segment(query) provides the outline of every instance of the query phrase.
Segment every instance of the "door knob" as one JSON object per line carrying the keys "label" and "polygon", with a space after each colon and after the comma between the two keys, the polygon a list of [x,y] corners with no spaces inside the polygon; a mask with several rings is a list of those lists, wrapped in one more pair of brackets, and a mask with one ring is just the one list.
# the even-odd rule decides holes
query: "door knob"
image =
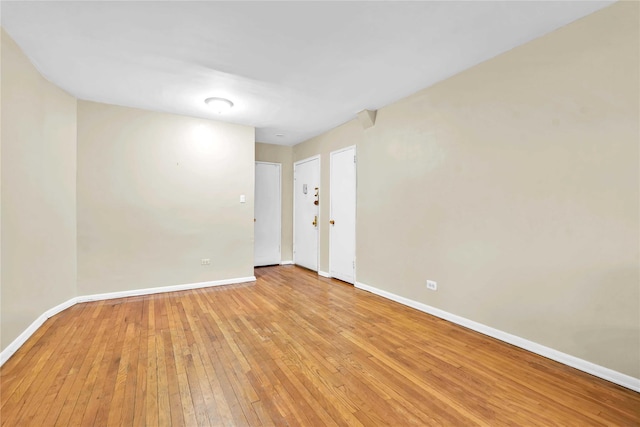
{"label": "door knob", "polygon": [[313,226],[317,226],[317,216],[314,216],[314,219],[312,223]]}
{"label": "door knob", "polygon": [[331,220],[329,221],[331,225],[334,225],[335,223],[335,221],[333,220]]}

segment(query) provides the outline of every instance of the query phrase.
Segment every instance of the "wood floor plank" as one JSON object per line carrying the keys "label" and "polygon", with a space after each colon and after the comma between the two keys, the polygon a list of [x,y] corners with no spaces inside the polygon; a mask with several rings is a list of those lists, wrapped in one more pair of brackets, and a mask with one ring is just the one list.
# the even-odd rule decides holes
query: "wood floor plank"
{"label": "wood floor plank", "polygon": [[[85,352],[80,351],[62,352],[66,355],[62,358],[68,365],[61,371],[60,382],[49,387],[49,395],[39,408],[31,422],[32,425],[50,425],[54,424],[61,410],[63,404],[62,400],[57,397],[60,395],[66,396],[73,385],[75,379],[79,373],[79,367],[83,366],[83,358],[98,357],[105,352],[106,343],[105,334],[110,332],[105,322],[96,321],[86,324],[92,327],[81,335],[77,329],[74,333],[74,339],[77,340],[75,345],[69,347],[77,349],[80,342],[86,342],[87,344]],[[99,303],[92,312],[92,318],[101,310],[103,301]]]}
{"label": "wood floor plank", "polygon": [[155,343],[157,363],[157,378],[158,400],[157,408],[158,412],[157,417],[158,421],[158,425],[171,425],[171,416],[170,395],[168,383],[169,383],[165,358],[165,346],[163,337],[164,333],[155,334]]}
{"label": "wood floor plank", "polygon": [[158,392],[158,368],[156,348],[155,319],[155,306],[153,298],[148,298],[146,310],[147,314],[146,335],[147,342],[146,373],[146,389],[144,405],[144,418],[145,422],[137,425],[159,425],[158,414],[159,393]]}
{"label": "wood floor plank", "polygon": [[[15,406],[20,400],[23,393],[28,390],[35,377],[22,375],[22,366],[35,366],[40,363],[45,363],[47,359],[55,350],[48,345],[52,339],[59,340],[72,329],[78,326],[69,323],[73,321],[69,312],[72,311],[77,312],[78,308],[72,307],[66,312],[62,313],[54,318],[47,320],[41,328],[37,331],[27,341],[0,369],[0,381],[2,381],[2,390],[0,411],[8,404],[15,409]],[[59,329],[55,328],[48,334],[40,331],[43,329],[47,332],[56,322],[62,326]]]}
{"label": "wood floor plank", "polygon": [[[212,425],[233,426],[234,424],[230,409],[222,391],[222,387],[216,373],[213,365],[218,360],[212,360],[208,346],[194,345],[192,351],[199,359],[198,367],[199,377],[206,394],[205,399],[207,403],[209,421]],[[205,337],[206,329],[203,323],[207,319],[203,319],[198,314],[197,319],[190,326],[194,332],[197,342],[207,342]],[[197,311],[200,307],[200,293],[194,293],[189,297],[194,300],[193,309]],[[202,306],[203,314],[206,308]]]}
{"label": "wood floor plank", "polygon": [[219,338],[222,334],[217,328],[217,324],[210,313],[206,313],[204,317],[210,317],[209,321],[203,324],[211,343],[208,349],[210,373],[209,378],[212,378],[212,386],[217,386],[216,401],[221,402],[218,407],[228,408],[227,416],[231,417],[231,425],[249,425],[248,421],[241,407],[238,399],[232,387],[230,379],[230,373],[224,364],[224,358],[221,356],[222,348],[219,342]]}
{"label": "wood floor plank", "polygon": [[201,342],[201,338],[199,334],[201,327],[199,323],[199,316],[189,316],[186,312],[195,313],[190,296],[187,295],[182,301],[182,306],[187,309],[180,312],[183,322],[183,327],[188,330],[191,336],[189,340],[189,363],[187,364],[189,384],[196,408],[196,415],[199,425],[214,425],[219,418],[217,405],[212,391],[201,354],[197,342]]}
{"label": "wood floor plank", "polygon": [[184,419],[184,425],[191,426],[199,425],[196,419],[194,400],[192,396],[186,369],[186,365],[190,356],[187,345],[184,333],[177,310],[177,302],[174,298],[168,308],[168,315],[172,341],[172,360],[176,370],[176,376],[178,387],[178,394],[173,396],[179,396],[180,404],[182,408],[182,415]]}
{"label": "wood floor plank", "polygon": [[162,344],[159,346],[164,353],[163,360],[166,371],[164,378],[165,382],[158,387],[163,387],[168,389],[168,408],[170,408],[170,424],[166,425],[181,426],[186,425],[183,409],[183,400],[181,394],[181,389],[178,377],[178,365],[181,364],[181,360],[177,360],[181,357],[181,352],[175,350],[176,346],[174,342],[178,339],[174,334],[174,327],[171,314],[171,307],[174,297],[169,295],[163,302],[161,319],[163,323],[162,334]]}
{"label": "wood floor plank", "polygon": [[49,319],[0,370],[0,426],[75,426],[79,425],[266,426],[428,426],[433,425],[640,426],[640,394],[456,325],[298,267],[280,266],[256,269],[257,282],[79,304]]}
{"label": "wood floor plank", "polygon": [[[48,412],[58,391],[66,376],[75,374],[74,369],[83,361],[78,357],[55,357],[55,351],[54,356],[50,358],[46,366],[47,374],[39,381],[33,383],[27,394],[35,400],[39,402],[39,406],[30,406],[22,411],[23,415],[15,421],[15,425],[38,425],[37,416]],[[96,324],[85,324],[71,330],[73,331],[60,340],[59,345],[63,348],[67,346],[73,347],[75,346],[87,350],[93,347],[85,337],[88,329],[90,337],[96,330]],[[84,313],[86,314],[88,308],[86,306]]]}
{"label": "wood floor plank", "polygon": [[70,419],[74,415],[84,411],[82,425],[106,425],[108,421],[119,366],[123,349],[124,337],[127,326],[125,321],[127,312],[127,304],[123,304],[123,300],[111,300],[108,305],[107,311],[109,318],[102,320],[113,328],[108,340],[108,344],[102,359],[98,358],[94,359],[94,363],[98,366],[98,371],[89,400],[86,408],[74,408],[78,399],[72,396],[79,394],[78,389],[88,389],[75,381],[70,393],[70,398],[65,403],[55,425],[63,426],[70,425]]}
{"label": "wood floor plank", "polygon": [[[131,425],[138,426],[146,425],[146,407],[148,391],[147,378],[147,372],[149,353],[148,347],[149,343],[148,333],[149,315],[149,303],[148,298],[144,298],[144,302],[142,306],[141,316],[139,320],[138,330],[139,328],[137,349],[138,357],[138,364],[135,371],[136,381],[134,390],[135,394],[134,401],[134,411]],[[156,400],[157,387],[152,397]]]}

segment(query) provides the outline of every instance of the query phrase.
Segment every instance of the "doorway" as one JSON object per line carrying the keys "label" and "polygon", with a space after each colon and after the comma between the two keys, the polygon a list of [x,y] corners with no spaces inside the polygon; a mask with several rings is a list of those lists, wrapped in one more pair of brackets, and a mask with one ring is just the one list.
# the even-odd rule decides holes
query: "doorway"
{"label": "doorway", "polygon": [[329,225],[330,229],[329,262],[330,276],[343,281],[353,284],[355,283],[356,242],[356,152],[355,145],[341,150],[335,151],[330,154],[330,218]]}
{"label": "doorway", "polygon": [[320,157],[316,156],[294,163],[294,244],[293,253],[294,263],[314,271],[318,271],[318,241],[320,221],[319,216],[319,203]]}
{"label": "doorway", "polygon": [[256,162],[255,171],[254,229],[254,266],[260,266],[280,264],[281,260],[281,163]]}

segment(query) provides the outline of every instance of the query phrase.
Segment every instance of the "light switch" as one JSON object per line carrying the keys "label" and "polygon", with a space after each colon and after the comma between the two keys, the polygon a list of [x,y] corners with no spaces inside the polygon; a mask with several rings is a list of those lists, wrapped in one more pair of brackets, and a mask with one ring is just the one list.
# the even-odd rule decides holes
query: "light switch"
{"label": "light switch", "polygon": [[240,195],[240,203],[245,203],[246,201],[246,197],[243,193],[243,195]]}

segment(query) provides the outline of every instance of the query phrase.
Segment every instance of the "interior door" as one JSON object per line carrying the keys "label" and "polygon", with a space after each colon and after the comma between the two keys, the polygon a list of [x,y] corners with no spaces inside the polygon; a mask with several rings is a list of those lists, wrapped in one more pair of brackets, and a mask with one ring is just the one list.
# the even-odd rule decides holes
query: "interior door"
{"label": "interior door", "polygon": [[276,163],[256,162],[255,177],[254,224],[254,266],[260,266],[280,264],[281,256],[281,165]]}
{"label": "interior door", "polygon": [[356,177],[355,146],[342,150],[332,152],[330,156],[330,218],[329,222],[330,232],[330,276],[351,283],[355,283],[356,208]]}
{"label": "interior door", "polygon": [[312,270],[318,271],[319,194],[320,168],[320,157],[314,157],[294,163],[294,263]]}

